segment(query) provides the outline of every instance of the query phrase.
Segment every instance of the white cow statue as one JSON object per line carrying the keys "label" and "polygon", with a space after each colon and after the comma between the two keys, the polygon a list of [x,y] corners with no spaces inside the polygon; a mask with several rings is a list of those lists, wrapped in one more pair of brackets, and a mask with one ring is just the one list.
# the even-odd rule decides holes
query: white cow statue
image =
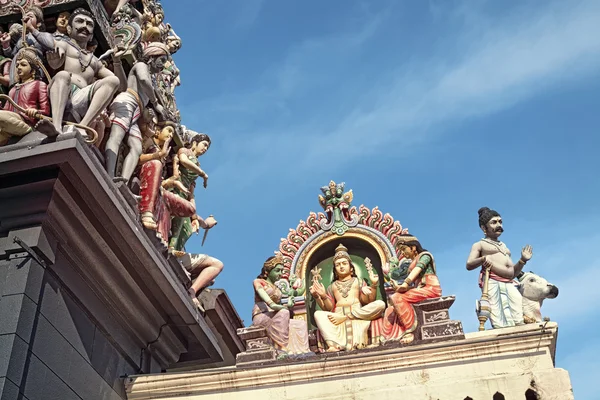
{"label": "white cow statue", "polygon": [[544,299],[549,299],[556,298],[559,292],[558,288],[554,285],[550,283],[545,279],[531,272],[523,272],[517,276],[519,283],[519,290],[522,296],[524,322],[529,323],[542,322],[541,307]]}

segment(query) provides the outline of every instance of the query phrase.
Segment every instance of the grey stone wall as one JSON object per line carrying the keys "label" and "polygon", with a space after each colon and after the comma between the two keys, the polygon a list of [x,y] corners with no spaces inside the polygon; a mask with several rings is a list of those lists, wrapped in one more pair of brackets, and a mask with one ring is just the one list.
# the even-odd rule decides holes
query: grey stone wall
{"label": "grey stone wall", "polygon": [[[122,376],[136,373],[138,369],[132,360],[127,360],[102,330],[54,275],[28,257],[0,261],[0,400],[17,399],[42,400],[99,399],[116,400],[125,398]],[[50,268],[60,268],[65,259],[60,259]]]}

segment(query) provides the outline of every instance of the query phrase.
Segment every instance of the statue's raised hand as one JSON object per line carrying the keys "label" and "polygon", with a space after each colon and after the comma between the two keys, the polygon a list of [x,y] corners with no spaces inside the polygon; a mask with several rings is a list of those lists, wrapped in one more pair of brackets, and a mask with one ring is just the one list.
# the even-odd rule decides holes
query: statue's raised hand
{"label": "statue's raised hand", "polygon": [[62,48],[58,47],[53,51],[50,51],[46,52],[46,59],[50,67],[55,70],[58,69],[64,65],[66,54]]}
{"label": "statue's raised hand", "polygon": [[530,260],[532,256],[532,246],[528,245],[527,245],[522,249],[521,258],[522,260],[526,262]]}
{"label": "statue's raised hand", "polygon": [[205,229],[209,229],[216,225],[217,223],[213,216],[210,216],[205,219],[204,220],[205,225]]}
{"label": "statue's raised hand", "polygon": [[317,298],[321,298],[326,297],[326,292],[324,286],[319,282],[314,280],[313,285],[309,286],[309,290],[312,296]]}
{"label": "statue's raised hand", "polygon": [[11,38],[9,34],[10,33],[5,32],[1,34],[0,35],[0,43],[2,46],[2,48],[9,48],[10,46],[10,42]]}

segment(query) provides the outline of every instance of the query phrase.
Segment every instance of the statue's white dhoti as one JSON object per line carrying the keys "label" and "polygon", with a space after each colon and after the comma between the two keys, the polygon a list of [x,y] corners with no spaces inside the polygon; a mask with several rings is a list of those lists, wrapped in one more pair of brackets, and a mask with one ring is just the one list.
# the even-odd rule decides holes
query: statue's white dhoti
{"label": "statue's white dhoti", "polygon": [[491,310],[490,321],[494,328],[499,328],[519,325],[523,324],[522,298],[521,294],[513,282],[501,282],[493,279],[489,279],[488,284],[488,296]]}
{"label": "statue's white dhoti", "polygon": [[[359,302],[350,307],[336,307],[333,312],[320,311],[316,311],[314,315],[315,322],[321,335],[328,345],[350,350],[358,346],[365,346],[369,344],[368,332],[371,321],[377,319],[385,309],[385,303],[380,300],[376,300],[362,307]],[[348,315],[350,312],[354,319],[348,319],[339,325],[335,325],[329,320],[328,315],[337,314]]]}

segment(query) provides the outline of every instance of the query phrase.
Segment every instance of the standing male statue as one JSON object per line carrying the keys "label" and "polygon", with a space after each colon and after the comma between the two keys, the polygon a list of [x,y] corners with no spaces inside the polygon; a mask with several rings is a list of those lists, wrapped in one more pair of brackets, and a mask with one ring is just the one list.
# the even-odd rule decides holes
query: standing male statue
{"label": "standing male statue", "polygon": [[106,147],[106,168],[110,177],[114,178],[116,173],[117,156],[119,151],[119,147],[126,134],[128,134],[127,142],[129,147],[129,152],[125,159],[121,174],[126,182],[130,179],[142,153],[142,143],[144,139],[138,126],[138,120],[146,107],[151,104],[156,112],[162,116],[164,112],[163,107],[159,104],[152,81],[152,74],[157,74],[162,70],[169,53],[168,46],[160,42],[155,42],[147,44],[143,51],[143,60],[136,62],[129,73],[127,81],[121,83],[127,85],[127,91],[118,94],[110,106],[111,132]]}
{"label": "standing male statue", "polygon": [[510,249],[498,239],[504,230],[502,226],[503,221],[499,213],[486,207],[482,207],[478,212],[479,216],[479,224],[485,237],[473,245],[466,264],[467,271],[482,267],[479,279],[479,286],[484,289],[485,269],[489,269],[488,296],[491,309],[490,320],[493,328],[501,328],[523,324],[522,297],[513,280],[522,270],[526,263],[532,256],[532,247],[528,244],[522,250],[520,259],[516,263],[512,262]]}
{"label": "standing male statue", "polygon": [[[108,105],[119,87],[120,79],[102,64],[87,48],[88,44],[92,38],[95,24],[91,13],[84,9],[78,8],[72,12],[67,29],[69,39],[54,40],[54,50],[46,53],[48,64],[55,70],[62,68],[53,78],[49,86],[49,95],[52,106],[52,123],[46,120],[40,121],[36,129],[49,136],[55,136],[62,133],[62,126],[65,113],[70,114],[73,119],[83,125],[90,126],[95,119]],[[121,75],[125,75],[117,55],[113,53],[115,71]]]}

